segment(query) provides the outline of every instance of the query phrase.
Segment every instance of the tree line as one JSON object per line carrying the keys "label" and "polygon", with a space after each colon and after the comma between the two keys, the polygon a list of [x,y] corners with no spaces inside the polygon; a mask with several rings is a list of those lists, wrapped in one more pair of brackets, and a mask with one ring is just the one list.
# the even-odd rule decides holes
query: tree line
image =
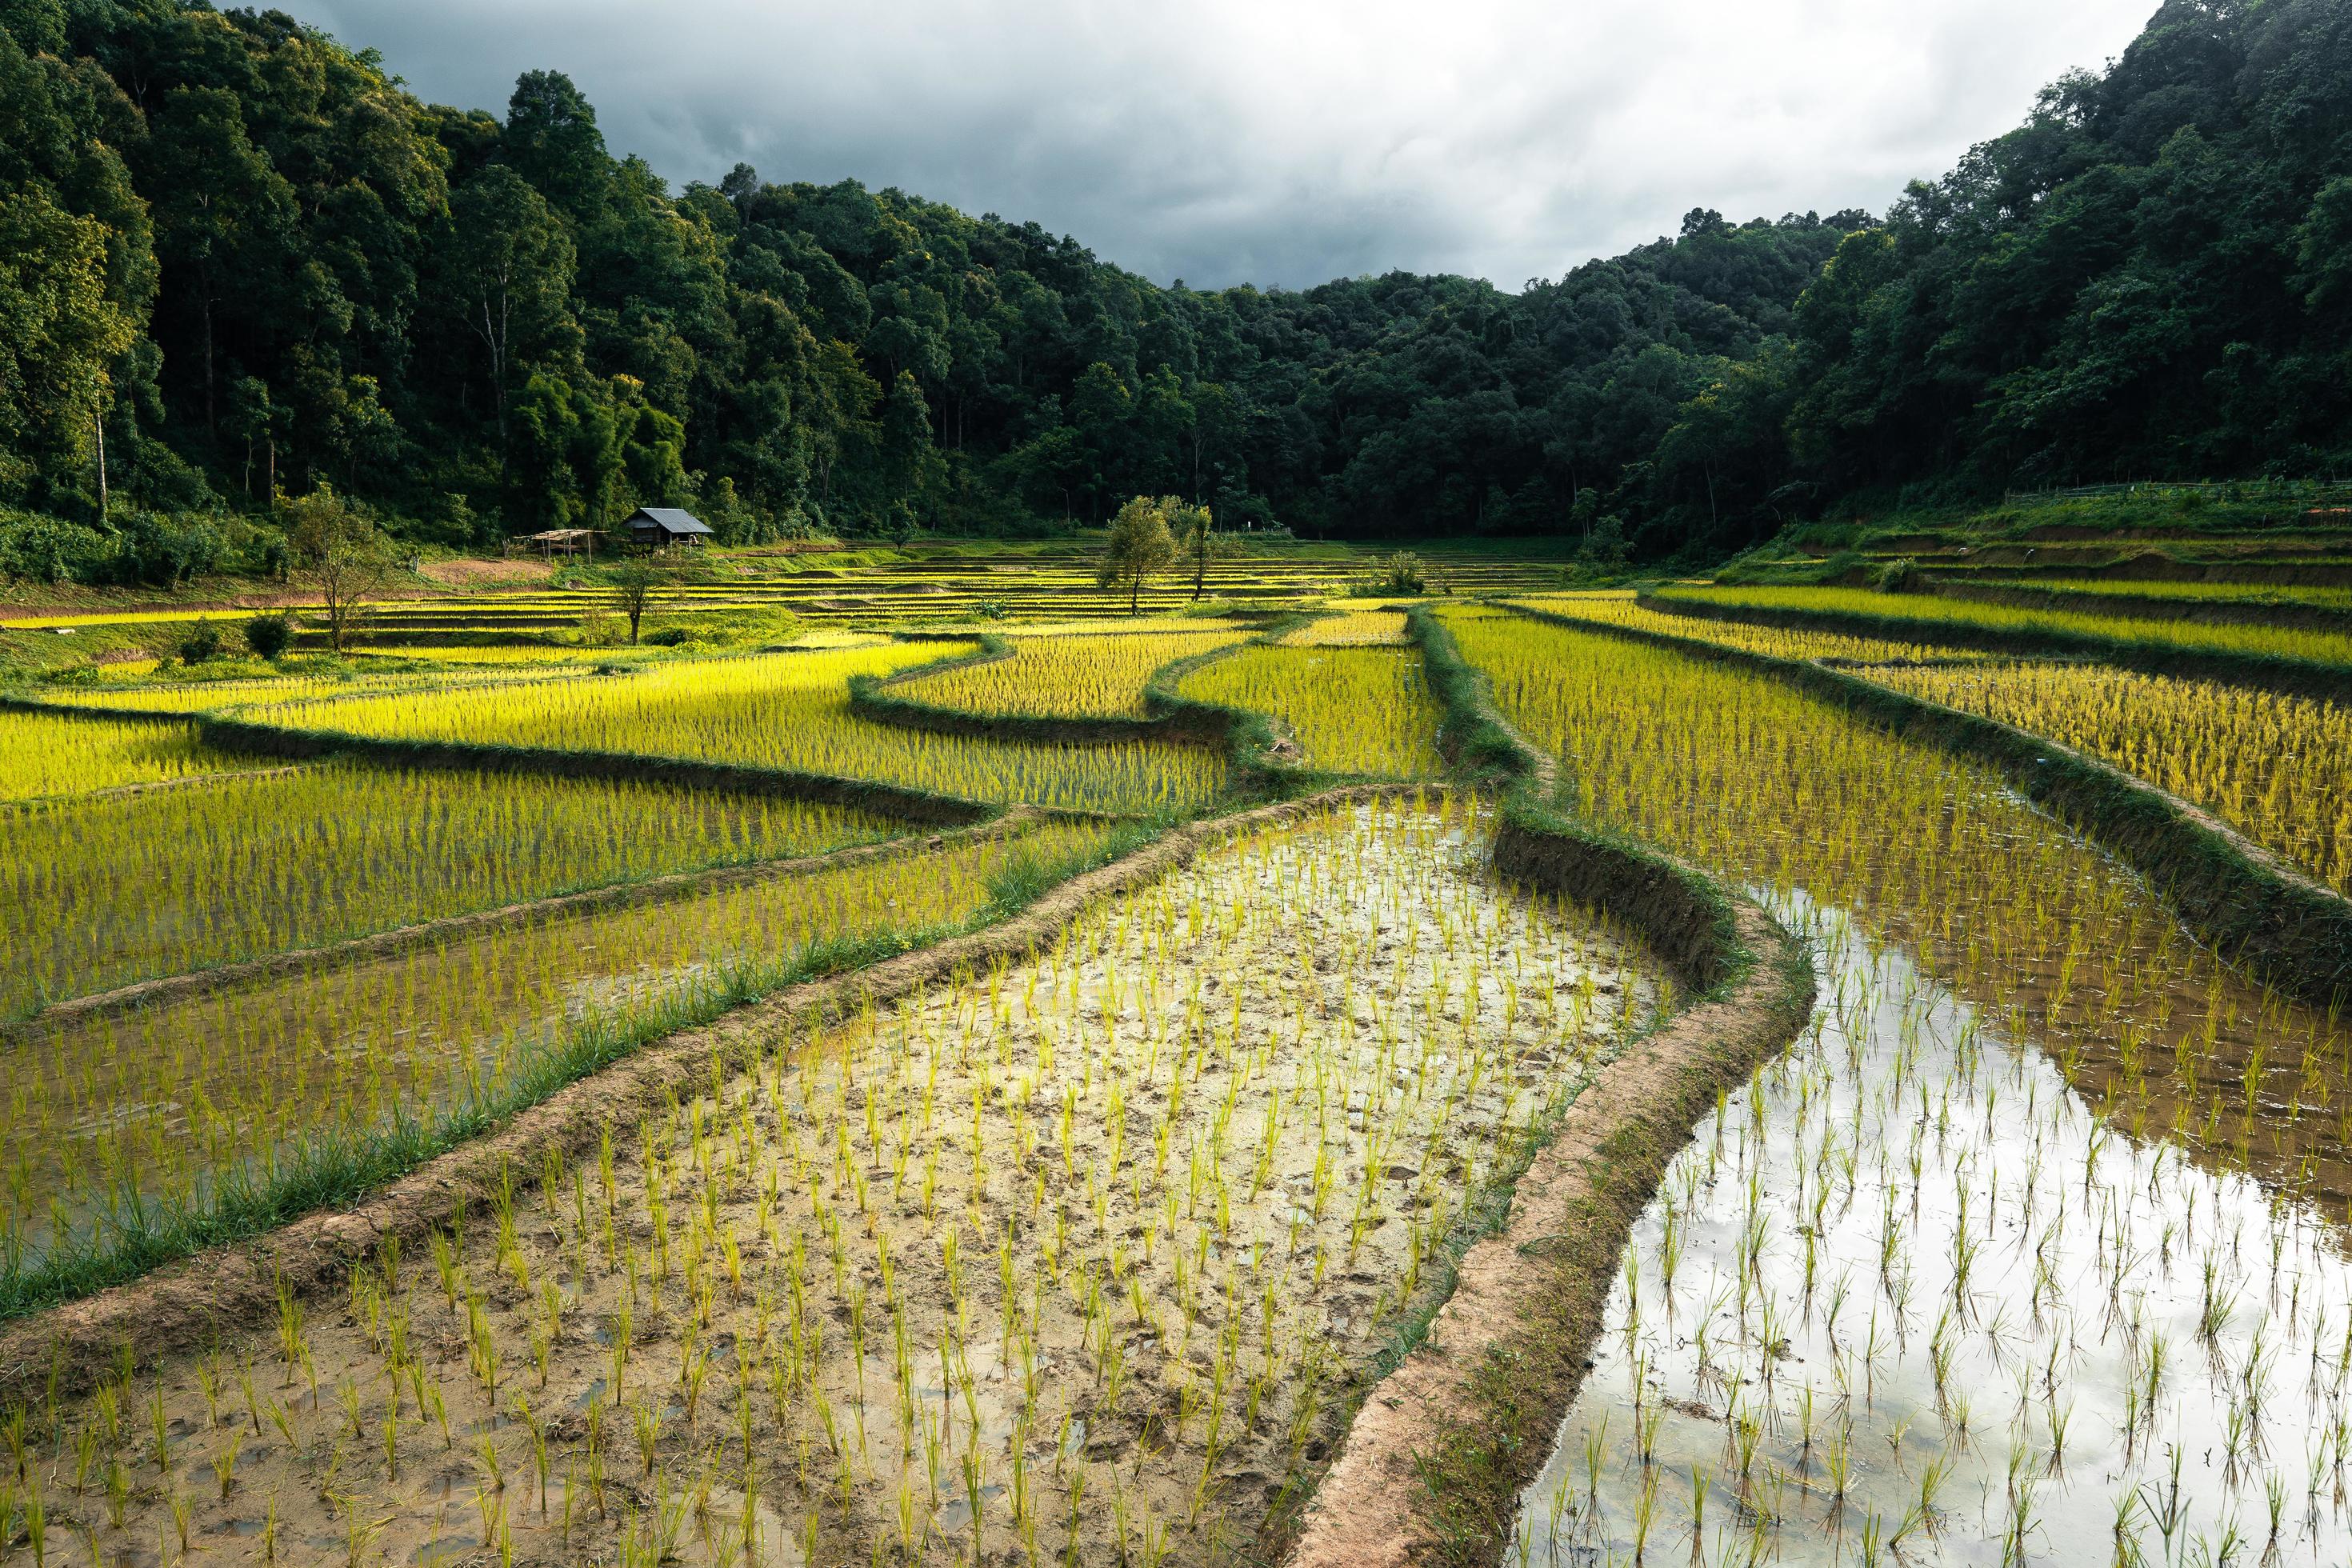
{"label": "tree line", "polygon": [[331,486],[413,539],[478,544],[542,527],[608,525],[635,504],[689,505],[733,542],[810,534],[1013,533],[1108,519],[1137,494],[1210,507],[1220,526],[1367,537],[1576,533],[1648,559],[1717,557],[1825,509],[1969,498],[2022,484],[2329,470],[2352,452],[2352,0],[2168,0],[2118,60],[2046,89],[2027,121],[1874,216],[1856,211],[1735,222],[1695,209],[1674,236],[1507,292],[1476,279],[1392,273],[1295,290],[1159,287],[1034,224],[967,214],[897,190],[766,181],[747,165],[674,192],[641,159],[611,154],[588,100],[559,72],[524,74],[500,115],[423,103],[382,62],[275,12],[216,11],[175,0],[0,0],[0,568],[165,581],[283,552],[276,500]]}

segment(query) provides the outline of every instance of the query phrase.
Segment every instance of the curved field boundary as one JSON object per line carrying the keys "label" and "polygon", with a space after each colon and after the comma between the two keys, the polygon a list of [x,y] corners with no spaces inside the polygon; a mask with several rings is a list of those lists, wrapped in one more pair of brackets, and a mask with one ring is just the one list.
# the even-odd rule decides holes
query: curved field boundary
{"label": "curved field boundary", "polygon": [[1146,716],[1002,714],[946,707],[896,694],[895,688],[927,677],[1008,659],[1017,651],[1009,638],[982,633],[982,649],[964,658],[919,667],[884,678],[859,676],[850,678],[850,710],[871,721],[927,732],[1060,744],[1096,745],[1139,741],[1224,748],[1235,771],[1270,794],[1287,796],[1337,778],[1285,763],[1278,749],[1282,740],[1269,718],[1255,710],[1184,697],[1175,688],[1192,671],[1246,647],[1269,642],[1316,617],[1293,615],[1269,623],[1259,636],[1173,661],[1153,671],[1142,689]]}
{"label": "curved field boundary", "polygon": [[752,1042],[802,1033],[859,1010],[1040,949],[1093,902],[1148,885],[1240,828],[1293,819],[1330,805],[1412,795],[1426,784],[1357,785],[1167,829],[1142,848],[1065,882],[995,925],[831,976],[793,984],[704,1026],[670,1034],[519,1110],[497,1129],[439,1153],[347,1211],[313,1213],[257,1237],[152,1269],[132,1281],[38,1312],[0,1330],[0,1408],[79,1392],[110,1373],[125,1345],[142,1360],[206,1342],[229,1329],[265,1321],[277,1310],[279,1289],[306,1293],[339,1281],[392,1237],[410,1245],[492,1198],[512,1171],[535,1169],[549,1150],[583,1151],[614,1124],[634,1120],[709,1081],[713,1060],[740,1061]]}
{"label": "curved field boundary", "polygon": [[2352,635],[2352,610],[2332,609],[2322,605],[2248,598],[2233,600],[2153,595],[2093,593],[2014,582],[1979,583],[1931,573],[1925,574],[1928,592],[1937,597],[2064,613],[2124,616],[2210,625],[2252,625]]}
{"label": "curved field boundary", "polygon": [[227,769],[166,779],[128,784],[73,794],[50,795],[0,803],[0,811],[29,812],[199,787],[215,786],[229,781],[244,781],[289,776],[309,771],[306,763],[292,763],[275,767],[250,769]]}
{"label": "curved field boundary", "polygon": [[114,709],[92,704],[52,703],[17,695],[0,695],[0,710],[54,717],[77,717],[114,721],[142,721],[159,724],[192,723],[195,715],[187,712],[135,709]]}
{"label": "curved field boundary", "polygon": [[2137,870],[2200,940],[2284,992],[2325,1009],[2352,995],[2352,903],[2196,806],[2090,756],[2042,736],[1894,689],[1817,662],[1794,660],[1642,628],[1590,622],[1513,605],[1514,613],[1548,624],[1644,644],[1769,675],[1849,710],[1881,730],[1992,764],[2022,795]]}
{"label": "curved field boundary", "polygon": [[48,1025],[130,1011],[153,1003],[313,969],[335,968],[408,952],[459,935],[488,934],[545,918],[675,901],[697,895],[942,847],[951,837],[959,843],[998,837],[1051,814],[1023,805],[984,823],[923,838],[908,835],[815,855],[718,867],[618,883],[409,924],[333,942],[155,978],[58,1002],[16,1020],[0,1023],[0,1043]]}
{"label": "curved field boundary", "polygon": [[1549,1458],[1559,1421],[1580,1384],[1630,1226],[1718,1091],[1740,1081],[1794,1038],[1812,1011],[1813,975],[1802,947],[1755,904],[1731,897],[1710,877],[1640,842],[1605,834],[1547,810],[1554,769],[1495,712],[1482,680],[1424,607],[1407,618],[1448,716],[1446,739],[1461,764],[1505,782],[1495,861],[1505,875],[1597,905],[1634,927],[1700,997],[1610,1065],[1570,1106],[1517,1183],[1498,1229],[1471,1243],[1458,1263],[1455,1286],[1418,1344],[1369,1393],[1286,1559],[1290,1568],[1393,1568],[1430,1561],[1490,1564],[1503,1558],[1524,1489]]}
{"label": "curved field boundary", "polygon": [[2352,668],[2279,656],[2230,653],[2056,630],[2031,631],[1976,626],[1932,617],[1868,615],[1839,610],[1726,605],[1663,594],[1641,593],[1634,603],[1646,609],[1686,617],[1834,633],[2022,655],[2084,658],[2139,672],[2208,680],[2289,695],[2337,700],[2352,699]]}
{"label": "curved field boundary", "polygon": [[277,725],[206,714],[197,718],[198,740],[219,749],[250,754],[310,759],[342,753],[386,765],[476,772],[504,772],[569,778],[601,778],[786,797],[858,808],[924,825],[961,826],[989,819],[1002,808],[987,803],[873,781],[789,770],[656,755],[449,741],[415,741]]}

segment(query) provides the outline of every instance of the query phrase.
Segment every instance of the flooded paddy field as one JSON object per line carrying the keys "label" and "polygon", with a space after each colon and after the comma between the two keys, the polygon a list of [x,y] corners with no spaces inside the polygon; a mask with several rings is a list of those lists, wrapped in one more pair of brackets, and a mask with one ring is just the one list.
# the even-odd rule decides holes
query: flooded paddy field
{"label": "flooded paddy field", "polygon": [[421,948],[354,961],[331,953],[283,975],[162,999],[128,1010],[32,1022],[0,1047],[0,1266],[22,1269],[61,1243],[77,1247],[182,1207],[202,1207],[227,1183],[253,1177],[306,1140],[359,1141],[471,1105],[498,1103],[511,1085],[566,1052],[588,1052],[678,1017],[812,952],[925,935],[973,918],[1005,889],[1007,877],[1028,877],[1092,857],[1113,834],[1102,824],[1038,823],[1003,838],[923,848],[816,870],[746,879],[649,903],[547,914],[455,932]]}
{"label": "flooded paddy field", "polygon": [[1471,807],[1443,797],[1328,812],[1239,837],[1156,885],[1095,909],[1034,957],[867,1012],[820,1036],[772,1038],[746,1070],[714,1069],[708,1090],[612,1134],[589,1158],[514,1172],[509,1194],[422,1255],[383,1255],[337,1302],[286,1302],[274,1331],[227,1336],[212,1353],[150,1371],[131,1357],[90,1399],[58,1406],[35,1473],[53,1540],[87,1535],[109,1562],[176,1562],[192,1543],[227,1561],[965,1562],[1210,1563],[1276,1544],[1392,1334],[1441,1289],[1449,1239],[1581,1086],[1664,1002],[1651,968],[1587,914],[1496,883]]}
{"label": "flooded paddy field", "polygon": [[1824,1006],[1801,1048],[1717,1109],[1641,1221],[1612,1306],[1611,1329],[1543,1479],[1528,1491],[1514,1551],[1527,1562],[2237,1563],[2343,1560],[2341,1398],[2347,1359],[2346,1032],[2343,1020],[2263,990],[2195,943],[2141,880],[2020,800],[1987,771],[1876,732],[1764,679],[1604,637],[1496,616],[1457,613],[1453,626],[1512,721],[1563,759],[1563,790],[1581,809],[1742,880],[1820,938]]}

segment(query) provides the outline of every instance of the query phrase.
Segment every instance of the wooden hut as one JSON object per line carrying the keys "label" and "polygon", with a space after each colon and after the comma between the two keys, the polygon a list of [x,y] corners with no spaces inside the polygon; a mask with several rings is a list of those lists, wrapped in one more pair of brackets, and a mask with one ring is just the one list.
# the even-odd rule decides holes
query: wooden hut
{"label": "wooden hut", "polygon": [[632,540],[638,544],[665,549],[676,544],[702,546],[714,531],[684,510],[673,508],[639,508],[626,521]]}

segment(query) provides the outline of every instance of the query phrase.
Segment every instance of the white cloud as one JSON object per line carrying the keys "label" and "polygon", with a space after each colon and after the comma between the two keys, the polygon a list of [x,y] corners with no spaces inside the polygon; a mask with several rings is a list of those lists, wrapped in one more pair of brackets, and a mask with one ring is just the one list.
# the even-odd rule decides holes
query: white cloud
{"label": "white cloud", "polygon": [[1908,179],[1941,174],[1965,148],[2016,124],[2044,81],[2118,53],[2147,16],[2152,0],[1460,0],[1447,7],[1386,0],[1204,0],[1189,6],[1064,0],[907,0],[855,7],[768,0],[295,0],[289,8],[354,47],[373,46],[425,97],[501,110],[516,74],[540,66],[567,71],[589,95],[614,151],[640,153],[671,180],[716,179],[740,158],[772,180],[853,178],[1069,232],[1100,256],[1164,281],[1306,284],[1389,268],[1482,274],[1508,288],[1672,231],[1691,206],[1714,206],[1733,218],[1887,205]]}

